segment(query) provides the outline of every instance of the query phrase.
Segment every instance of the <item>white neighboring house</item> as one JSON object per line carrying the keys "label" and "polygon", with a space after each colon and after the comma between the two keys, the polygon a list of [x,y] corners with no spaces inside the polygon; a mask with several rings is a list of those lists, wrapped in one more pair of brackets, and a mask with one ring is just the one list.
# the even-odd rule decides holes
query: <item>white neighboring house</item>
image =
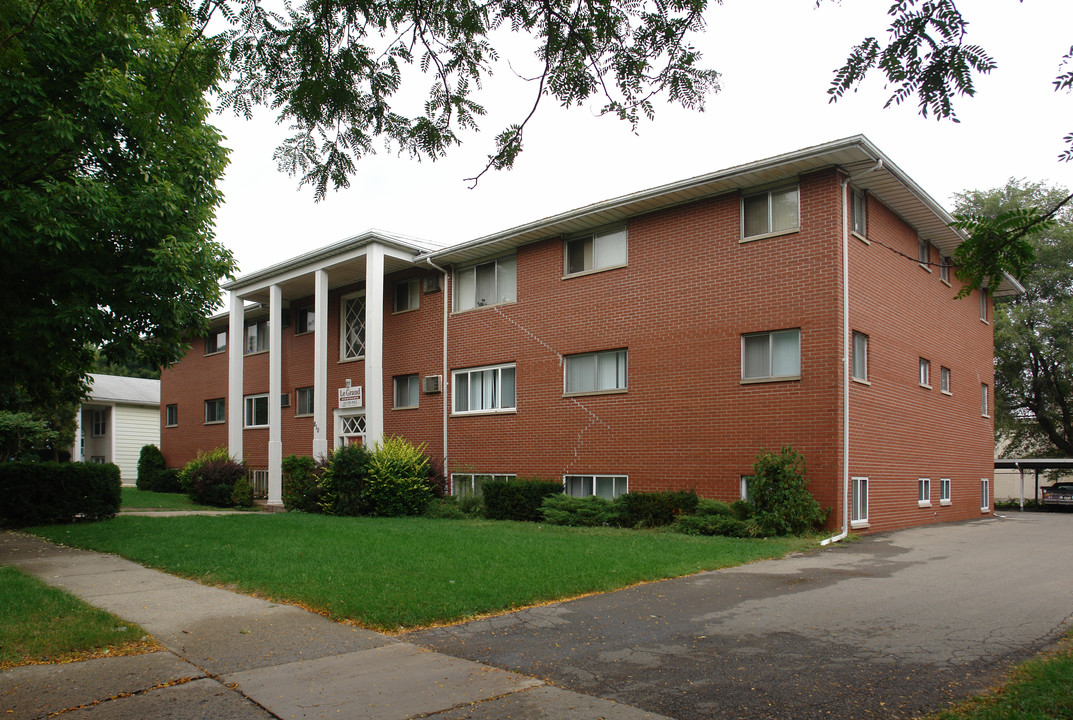
{"label": "white neighboring house", "polygon": [[160,380],[96,374],[90,374],[90,387],[87,399],[83,401],[77,419],[77,427],[71,455],[74,461],[113,463],[119,466],[123,485],[134,486],[137,478],[137,465],[141,449],[146,444],[160,445]]}

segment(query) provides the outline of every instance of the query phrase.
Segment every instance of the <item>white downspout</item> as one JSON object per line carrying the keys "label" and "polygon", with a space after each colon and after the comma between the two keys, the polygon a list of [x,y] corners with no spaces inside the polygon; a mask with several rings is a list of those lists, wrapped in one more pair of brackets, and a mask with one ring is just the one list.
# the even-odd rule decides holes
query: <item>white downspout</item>
{"label": "white downspout", "polygon": [[424,258],[428,265],[442,273],[444,277],[443,286],[442,370],[443,381],[441,385],[442,411],[443,469],[445,476],[449,481],[448,460],[448,395],[447,391],[448,373],[448,323],[449,309],[448,305],[449,293],[448,285],[449,275],[447,270],[436,265],[428,256]]}
{"label": "white downspout", "polygon": [[850,441],[849,405],[851,374],[850,360],[851,348],[851,333],[849,315],[849,206],[846,195],[850,179],[881,169],[883,162],[880,158],[874,166],[855,175],[845,177],[840,184],[842,208],[842,289],[843,311],[843,409],[843,456],[842,479],[843,483],[842,532],[834,536],[825,539],[819,544],[826,546],[842,540],[847,537],[850,531],[849,505],[850,485],[849,455]]}

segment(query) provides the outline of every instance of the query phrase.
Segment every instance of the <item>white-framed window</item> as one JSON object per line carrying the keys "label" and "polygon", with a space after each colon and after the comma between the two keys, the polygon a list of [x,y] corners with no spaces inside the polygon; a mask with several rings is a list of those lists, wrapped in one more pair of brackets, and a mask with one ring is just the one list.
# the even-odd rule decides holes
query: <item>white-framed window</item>
{"label": "white-framed window", "polygon": [[989,510],[990,505],[989,500],[990,496],[989,491],[989,478],[981,478],[981,511],[985,512]]}
{"label": "white-framed window", "polygon": [[863,526],[868,524],[868,477],[853,477],[851,480],[851,525]]}
{"label": "white-framed window", "polygon": [[453,412],[457,414],[511,411],[516,410],[516,369],[514,364],[482,367],[452,371]]}
{"label": "white-framed window", "polygon": [[863,238],[866,237],[867,225],[867,200],[864,191],[852,190],[852,232]]}
{"label": "white-framed window", "polygon": [[252,354],[267,351],[269,347],[269,324],[267,320],[261,320],[248,323],[245,327],[245,341],[244,354]]}
{"label": "white-framed window", "polygon": [[177,404],[167,404],[165,410],[165,427],[174,427],[178,425],[178,413]]}
{"label": "white-framed window", "polygon": [[266,427],[268,424],[268,394],[258,394],[244,397],[244,428]]}
{"label": "white-framed window", "polygon": [[211,355],[225,351],[227,346],[227,330],[220,330],[218,331],[210,331],[208,335],[205,339],[205,355]]}
{"label": "white-framed window", "polygon": [[752,499],[751,484],[754,478],[752,475],[742,475],[740,478],[740,499],[744,501],[751,501]]}
{"label": "white-framed window", "polygon": [[473,308],[517,301],[517,261],[514,255],[460,269],[455,271],[454,298],[454,311],[463,311]]}
{"label": "white-framed window", "polygon": [[985,383],[981,383],[981,413],[983,417],[990,417],[989,412],[989,386]]}
{"label": "white-framed window", "polygon": [[982,288],[979,290],[980,316],[980,320],[986,324],[988,321],[988,292],[986,288]]}
{"label": "white-framed window", "polygon": [[221,423],[226,420],[225,409],[225,398],[210,399],[205,401],[205,424]]}
{"label": "white-framed window", "polygon": [[930,478],[918,478],[918,506],[926,507],[931,505],[931,499]]}
{"label": "white-framed window", "polygon": [[367,428],[366,419],[364,414],[337,416],[339,433],[337,447],[347,446],[351,444],[355,444],[364,445],[366,436]]}
{"label": "white-framed window", "polygon": [[420,301],[420,290],[421,286],[420,279],[415,277],[399,281],[394,284],[394,312],[399,313],[418,309]]}
{"label": "white-framed window", "polygon": [[800,329],[743,334],[742,339],[742,381],[758,380],[795,379],[800,377]]}
{"label": "white-framed window", "polygon": [[941,366],[941,392],[947,394],[951,394],[951,370],[945,366]]}
{"label": "white-framed window", "polygon": [[417,374],[394,376],[394,408],[416,408],[419,404],[419,396],[420,386],[419,377]]}
{"label": "white-framed window", "polygon": [[295,399],[296,405],[295,412],[296,416],[301,416],[312,415],[314,411],[315,396],[314,387],[295,388]]}
{"label": "white-framed window", "polygon": [[940,504],[946,506],[951,504],[951,482],[950,478],[940,478]]}
{"label": "white-framed window", "polygon": [[106,460],[105,456],[91,456],[90,462],[93,464],[105,464]]}
{"label": "white-framed window", "polygon": [[952,264],[952,259],[948,256],[940,256],[940,279],[949,285],[950,283],[949,271]]}
{"label": "white-framed window", "polygon": [[315,310],[312,306],[305,308],[299,308],[296,313],[295,335],[299,335],[315,332]]}
{"label": "white-framed window", "polygon": [[930,388],[930,361],[921,357],[919,360],[919,384],[923,387]]}
{"label": "white-framed window", "polygon": [[929,264],[930,262],[930,257],[929,242],[921,238],[918,238],[918,263],[926,270],[931,272]]}
{"label": "white-framed window", "polygon": [[502,481],[508,481],[516,479],[516,474],[472,473],[451,473],[451,494],[457,496],[468,495],[482,495],[484,483],[495,480]]}
{"label": "white-framed window", "polygon": [[564,384],[566,394],[594,393],[627,390],[627,349],[618,349],[605,351],[566,356],[564,373],[565,377]]}
{"label": "white-framed window", "polygon": [[346,295],[341,298],[340,323],[341,338],[340,342],[341,360],[345,361],[363,358],[365,354],[366,300],[364,291]]}
{"label": "white-framed window", "polygon": [[795,185],[742,196],[742,239],[756,238],[764,236],[797,230],[800,226],[799,199],[799,187]]}
{"label": "white-framed window", "polygon": [[107,424],[108,410],[92,410],[92,419],[91,432],[93,437],[103,437],[107,431]]}
{"label": "white-framed window", "polygon": [[866,334],[854,331],[852,338],[853,343],[852,350],[852,377],[858,381],[868,382],[868,344],[869,338]]}
{"label": "white-framed window", "polygon": [[626,493],[628,489],[628,476],[612,475],[564,475],[564,489],[567,494],[574,497],[580,497],[595,496],[607,499],[612,499]]}
{"label": "white-framed window", "polygon": [[565,244],[565,260],[566,274],[574,274],[615,267],[625,266],[627,262],[627,229],[620,228],[568,240]]}

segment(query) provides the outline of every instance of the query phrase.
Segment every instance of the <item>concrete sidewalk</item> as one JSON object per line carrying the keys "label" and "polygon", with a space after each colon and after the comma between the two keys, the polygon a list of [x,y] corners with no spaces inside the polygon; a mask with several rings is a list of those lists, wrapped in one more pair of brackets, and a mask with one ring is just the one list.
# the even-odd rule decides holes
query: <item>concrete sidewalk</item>
{"label": "concrete sidewalk", "polygon": [[15,566],[147,630],[168,651],[128,657],[107,658],[67,664],[19,667],[0,673],[0,717],[24,720],[56,716],[63,720],[84,719],[264,720],[268,718],[331,718],[393,720],[418,717],[445,720],[576,718],[616,720],[657,720],[662,717],[625,705],[561,689],[534,678],[435,652],[381,634],[336,623],[305,610],[205,586],[149,569],[115,556],[60,547],[26,534],[0,534],[0,563]]}

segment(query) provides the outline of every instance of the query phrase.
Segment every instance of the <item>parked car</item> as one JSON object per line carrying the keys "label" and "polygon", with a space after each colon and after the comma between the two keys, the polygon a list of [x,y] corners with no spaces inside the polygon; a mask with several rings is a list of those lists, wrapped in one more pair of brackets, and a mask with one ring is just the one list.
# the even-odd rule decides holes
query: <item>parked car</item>
{"label": "parked car", "polygon": [[1056,483],[1048,487],[1042,488],[1042,503],[1044,507],[1073,507],[1073,482],[1065,481]]}

